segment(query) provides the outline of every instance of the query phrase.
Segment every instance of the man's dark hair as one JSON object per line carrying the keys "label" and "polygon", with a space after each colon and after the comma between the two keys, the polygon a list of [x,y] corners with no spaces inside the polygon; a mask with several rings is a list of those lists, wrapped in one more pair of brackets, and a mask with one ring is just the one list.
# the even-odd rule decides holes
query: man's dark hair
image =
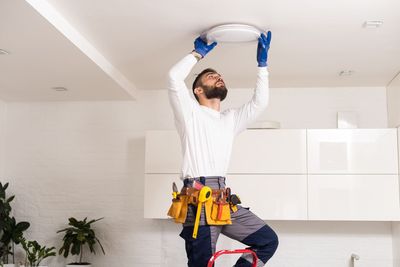
{"label": "man's dark hair", "polygon": [[194,93],[194,89],[202,85],[202,79],[201,81],[202,76],[203,76],[207,73],[217,73],[217,71],[211,68],[207,68],[205,69],[197,75],[193,83],[192,87],[193,93],[197,101],[199,101],[198,96]]}

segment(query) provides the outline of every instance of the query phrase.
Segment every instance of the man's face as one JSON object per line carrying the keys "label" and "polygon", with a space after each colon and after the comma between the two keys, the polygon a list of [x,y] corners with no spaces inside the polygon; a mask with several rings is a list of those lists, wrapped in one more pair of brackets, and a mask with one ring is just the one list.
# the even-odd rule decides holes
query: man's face
{"label": "man's face", "polygon": [[218,98],[222,101],[226,98],[227,92],[228,91],[222,78],[220,74],[213,72],[208,72],[203,75],[202,79],[202,83],[201,87],[203,88],[205,95],[208,99]]}

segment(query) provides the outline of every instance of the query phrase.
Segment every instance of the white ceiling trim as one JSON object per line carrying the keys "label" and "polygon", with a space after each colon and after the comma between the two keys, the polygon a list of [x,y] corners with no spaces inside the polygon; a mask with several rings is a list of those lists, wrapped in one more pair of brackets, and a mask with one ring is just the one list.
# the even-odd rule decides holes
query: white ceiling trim
{"label": "white ceiling trim", "polygon": [[400,70],[389,82],[386,86],[387,87],[391,86],[394,81],[399,77],[400,79]]}
{"label": "white ceiling trim", "polygon": [[97,65],[111,78],[129,94],[133,99],[137,99],[137,90],[135,86],[116,68],[82,35],[52,6],[45,0],[24,0],[28,3],[40,14],[79,49]]}

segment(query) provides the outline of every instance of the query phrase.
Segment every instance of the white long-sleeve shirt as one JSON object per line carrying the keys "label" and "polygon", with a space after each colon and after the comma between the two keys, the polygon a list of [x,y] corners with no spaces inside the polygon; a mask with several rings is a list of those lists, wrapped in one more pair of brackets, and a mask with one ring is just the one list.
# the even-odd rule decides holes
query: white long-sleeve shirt
{"label": "white long-sleeve shirt", "polygon": [[268,72],[266,67],[259,67],[257,81],[253,96],[251,100],[239,108],[233,109],[228,109],[221,112],[215,110],[201,105],[192,97],[184,81],[197,61],[193,55],[189,54],[176,64],[172,68],[169,72],[169,84],[168,86],[169,98],[174,114],[176,127],[181,139],[183,159],[183,163],[181,171],[181,179],[190,177],[211,176],[225,176],[228,168],[232,147],[234,137],[241,132],[267,107],[269,96]]}

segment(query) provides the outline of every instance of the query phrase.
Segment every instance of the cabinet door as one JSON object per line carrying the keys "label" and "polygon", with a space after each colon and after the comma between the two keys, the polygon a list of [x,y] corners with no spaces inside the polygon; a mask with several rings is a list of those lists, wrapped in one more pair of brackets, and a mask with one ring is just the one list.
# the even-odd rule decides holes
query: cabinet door
{"label": "cabinet door", "polygon": [[226,180],[227,186],[231,187],[232,193],[238,194],[241,199],[243,207],[248,207],[259,217],[264,220],[307,220],[307,175],[229,175]]}
{"label": "cabinet door", "polygon": [[167,213],[171,203],[172,195],[172,182],[176,182],[179,191],[183,185],[178,174],[145,174],[144,206],[144,218],[163,219],[168,218]]}
{"label": "cabinet door", "polygon": [[234,143],[230,165],[228,172],[234,174],[248,173],[269,174],[306,174],[306,130],[247,130],[238,136]]}
{"label": "cabinet door", "polygon": [[327,129],[325,130],[307,130],[307,135],[308,169],[310,174],[398,174],[397,134],[395,129]]}
{"label": "cabinet door", "polygon": [[308,188],[308,208],[310,220],[360,220],[383,221],[400,220],[399,197],[399,177],[396,175],[309,175],[308,180],[309,185]]}
{"label": "cabinet door", "polygon": [[[242,206],[249,207],[256,215],[265,220],[307,220],[307,179],[306,175],[254,175],[248,176],[236,175],[232,175],[227,178],[227,186],[231,187],[233,193],[238,194],[243,202]],[[166,214],[171,203],[172,183],[174,181],[178,184],[179,191],[183,183],[178,179],[178,175],[164,174],[145,174],[144,217],[158,219],[169,218]]]}
{"label": "cabinet door", "polygon": [[181,145],[178,133],[175,131],[147,131],[146,134],[145,161],[145,173],[179,173],[181,169],[182,159],[181,149]]}

